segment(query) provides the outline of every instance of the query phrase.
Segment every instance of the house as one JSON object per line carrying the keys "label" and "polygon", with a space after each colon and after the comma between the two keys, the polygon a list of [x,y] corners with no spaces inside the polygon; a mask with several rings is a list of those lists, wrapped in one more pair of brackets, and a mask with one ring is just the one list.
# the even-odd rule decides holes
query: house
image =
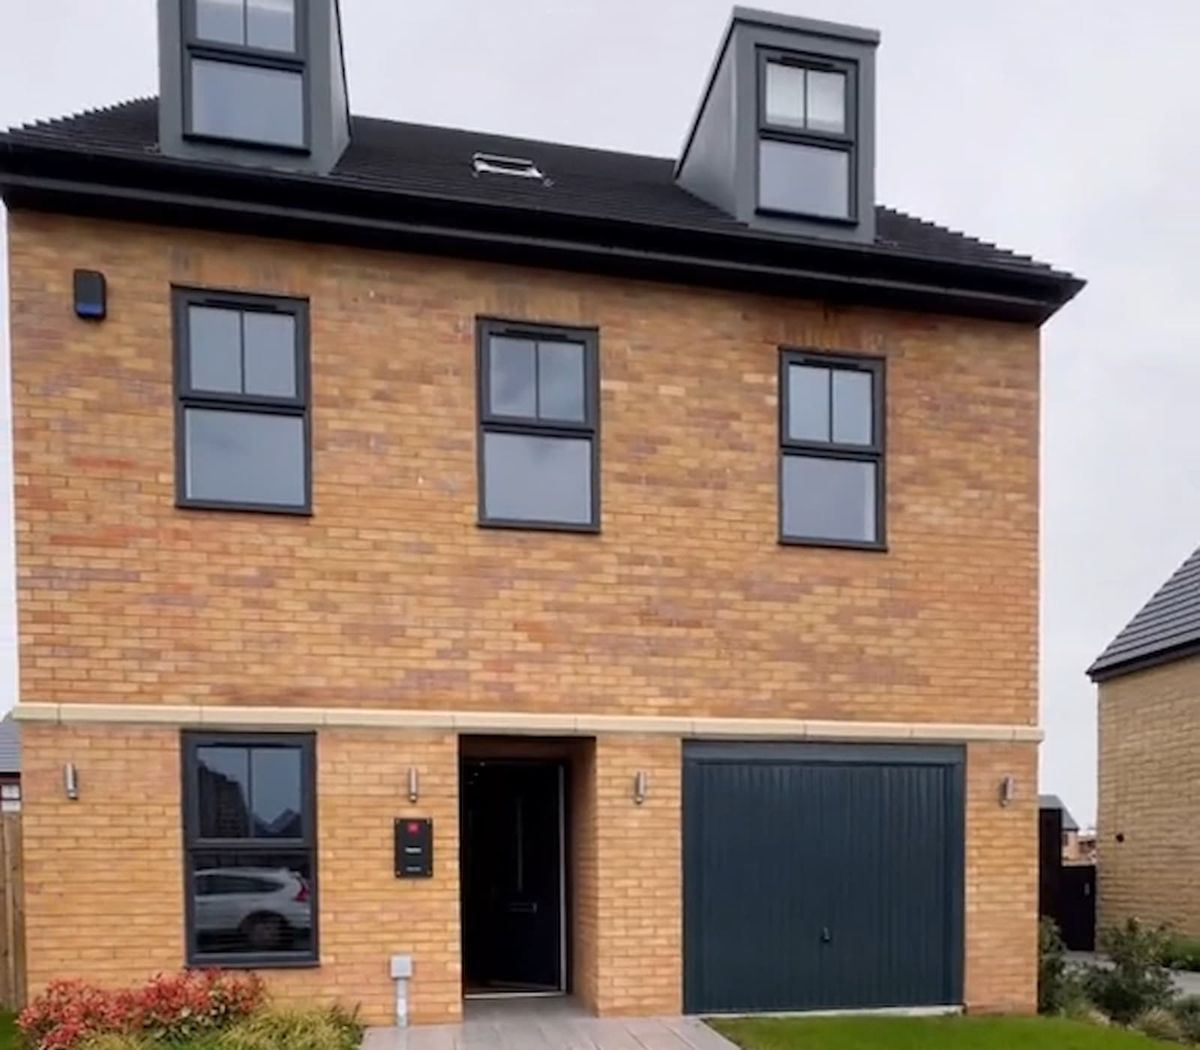
{"label": "house", "polygon": [[366,1020],[454,1021],[468,995],[572,993],[599,1015],[964,1004],[973,1011],[1035,1008],[1039,328],[1083,286],[1068,273],[882,206],[875,200],[875,31],[735,9],[679,157],[646,157],[349,115],[335,0],[159,0],[161,95],[10,131],[0,141],[0,188],[9,210],[29,975],[33,988],[64,975],[118,983],[184,964],[255,967],[278,999],[359,1001]]}
{"label": "house", "polygon": [[1073,864],[1087,862],[1083,846],[1083,833],[1063,801],[1055,794],[1043,794],[1039,796],[1040,811],[1058,814],[1061,824],[1061,861],[1066,864]]}
{"label": "house", "polygon": [[1200,845],[1193,831],[1200,799],[1200,552],[1193,552],[1101,653],[1087,671],[1098,687],[1099,767],[1097,858],[1099,869],[1098,925],[1110,928],[1132,917],[1173,926],[1181,933],[1200,938],[1200,891],[1193,874],[1200,866]]}

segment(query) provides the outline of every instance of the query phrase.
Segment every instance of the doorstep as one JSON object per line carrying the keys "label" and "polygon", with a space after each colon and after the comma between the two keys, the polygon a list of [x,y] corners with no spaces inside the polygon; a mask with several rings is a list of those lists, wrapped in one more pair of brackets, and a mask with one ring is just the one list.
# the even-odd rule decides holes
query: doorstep
{"label": "doorstep", "polygon": [[400,1028],[368,1028],[362,1050],[735,1050],[733,1045],[695,1017],[643,1018],[595,1018],[569,998],[485,1000],[466,1003],[463,1024]]}

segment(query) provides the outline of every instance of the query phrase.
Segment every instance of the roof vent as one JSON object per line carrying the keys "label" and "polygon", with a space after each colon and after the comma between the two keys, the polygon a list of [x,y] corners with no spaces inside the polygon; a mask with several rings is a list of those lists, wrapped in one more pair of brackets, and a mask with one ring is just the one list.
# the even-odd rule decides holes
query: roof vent
{"label": "roof vent", "polygon": [[481,152],[475,152],[472,158],[472,165],[475,175],[486,174],[505,175],[523,178],[543,180],[546,178],[532,159],[528,159]]}

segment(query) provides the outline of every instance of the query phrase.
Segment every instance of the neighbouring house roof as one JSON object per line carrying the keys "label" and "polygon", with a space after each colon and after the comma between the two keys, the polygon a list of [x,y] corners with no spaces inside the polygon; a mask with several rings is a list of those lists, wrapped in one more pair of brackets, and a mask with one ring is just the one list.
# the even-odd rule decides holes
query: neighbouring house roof
{"label": "neighbouring house roof", "polygon": [[[818,294],[837,299],[840,277],[842,297],[860,299],[868,281],[879,300],[919,306],[922,292],[945,311],[1042,322],[1082,289],[1082,280],[1044,263],[886,207],[877,208],[877,237],[873,246],[754,230],[675,183],[675,160],[365,117],[352,117],[352,143],[330,175],[322,175],[164,157],[157,150],[158,100],[141,99],[64,118],[30,125],[0,134],[0,190],[12,205],[31,199],[92,200],[92,211],[106,215],[117,200],[132,206],[131,185],[147,207],[155,191],[166,215],[164,191],[208,200],[238,195],[245,212],[247,187],[256,182],[268,188],[253,213],[263,219],[270,204],[278,221],[309,222],[306,237],[320,240],[321,219],[337,212],[343,233],[352,227],[365,236],[364,217],[370,213],[376,233],[423,235],[430,246],[449,249],[446,224],[468,225],[506,243],[502,258],[511,259],[538,237],[542,249],[556,248],[567,266],[568,248],[587,240],[592,264],[606,257],[625,274],[653,261],[703,282],[740,273],[746,286],[771,292],[791,279],[807,281]],[[476,173],[471,160],[476,152],[531,158],[546,178],[532,179]],[[97,183],[109,186],[105,209],[97,208]],[[186,221],[177,199],[171,203],[178,222]],[[247,229],[244,213],[235,228]]]}
{"label": "neighbouring house roof", "polygon": [[19,774],[21,770],[21,740],[20,727],[9,712],[0,721],[0,774]]}
{"label": "neighbouring house roof", "polygon": [[1086,671],[1093,680],[1099,681],[1200,652],[1200,549],[1196,549],[1182,564],[1116,636]]}
{"label": "neighbouring house roof", "polygon": [[1060,810],[1062,815],[1062,830],[1079,832],[1079,826],[1059,796],[1052,794],[1041,794],[1039,798],[1039,808],[1045,810]]}

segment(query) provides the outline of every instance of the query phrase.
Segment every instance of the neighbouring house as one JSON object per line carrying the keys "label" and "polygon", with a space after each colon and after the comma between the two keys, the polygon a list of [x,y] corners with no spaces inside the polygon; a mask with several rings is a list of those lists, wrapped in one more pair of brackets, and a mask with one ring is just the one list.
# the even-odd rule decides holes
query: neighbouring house
{"label": "neighbouring house", "polygon": [[1200,807],[1200,552],[1195,550],[1115,637],[1087,671],[1098,687],[1099,773],[1097,852],[1099,871],[1099,926],[1112,927],[1132,917],[1171,925],[1187,935],[1200,938],[1200,887],[1194,875],[1200,868],[1200,840],[1194,832]]}
{"label": "neighbouring house", "polygon": [[1039,798],[1039,808],[1043,811],[1050,811],[1060,814],[1061,833],[1060,838],[1062,863],[1068,864],[1087,862],[1082,841],[1081,829],[1065,804],[1056,794],[1041,794]]}
{"label": "neighbouring house", "polygon": [[20,725],[13,718],[11,712],[0,719],[0,813],[19,813],[21,809],[21,736]]}
{"label": "neighbouring house", "polygon": [[118,984],[184,964],[258,968],[278,999],[359,1001],[368,1022],[456,1020],[465,996],[570,992],[599,1014],[963,1005],[973,1010],[1032,1011],[1036,984],[1039,328],[1083,286],[1068,273],[880,205],[875,198],[875,31],[737,8],[678,158],[639,156],[349,115],[335,0],[159,0],[161,95],[10,131],[0,139],[0,190],[8,207],[30,985],[69,975]]}

